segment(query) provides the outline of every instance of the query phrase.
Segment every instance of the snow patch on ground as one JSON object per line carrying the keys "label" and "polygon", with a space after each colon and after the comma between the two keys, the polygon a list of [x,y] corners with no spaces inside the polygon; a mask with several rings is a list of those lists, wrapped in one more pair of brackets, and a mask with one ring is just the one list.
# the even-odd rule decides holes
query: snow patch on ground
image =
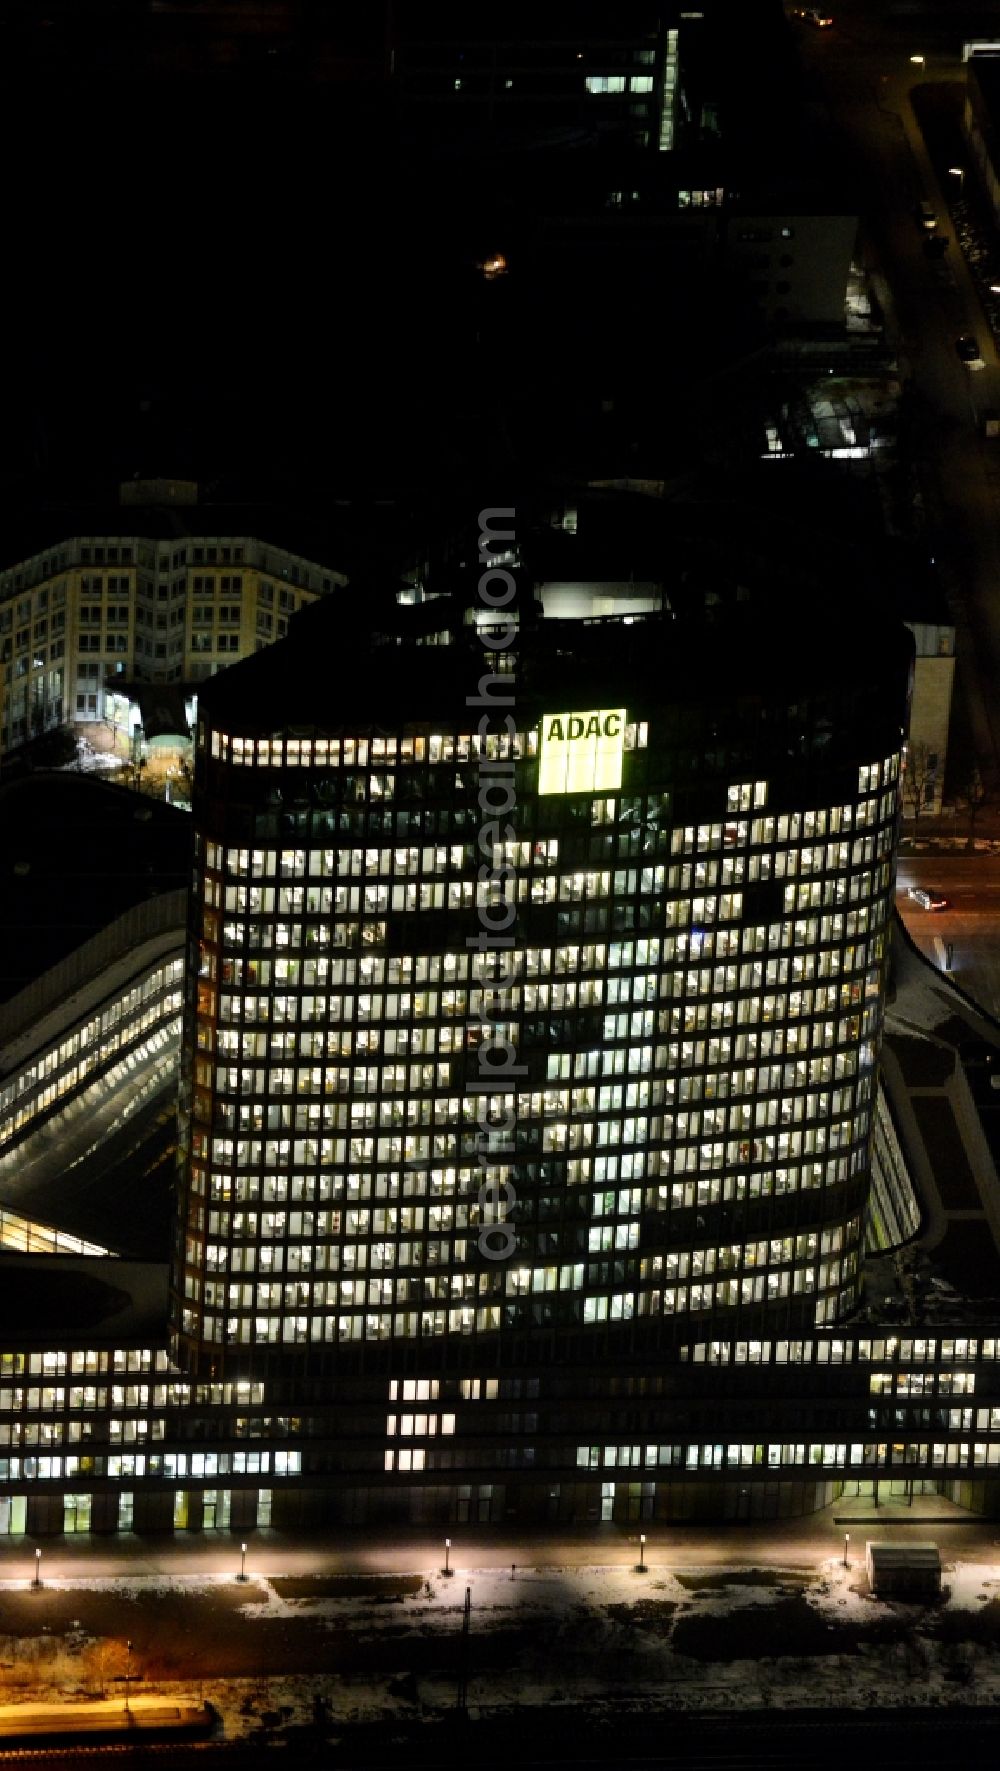
{"label": "snow patch on ground", "polygon": [[[346,1671],[309,1675],[205,1680],[199,1687],[143,1683],[143,1693],[210,1702],[220,1714],[227,1739],[276,1738],[287,1728],[337,1729],[357,1722],[434,1719],[454,1710],[465,1591],[469,1588],[468,1706],[484,1718],[539,1705],[588,1705],[599,1713],[913,1706],[916,1688],[924,1705],[1000,1704],[1000,1655],[992,1641],[974,1639],[986,1603],[1000,1603],[1000,1567],[957,1562],[945,1571],[941,1606],[890,1604],[870,1597],[859,1557],[847,1568],[835,1557],[808,1569],[764,1570],[759,1586],[741,1569],[738,1583],[727,1584],[723,1568],[683,1569],[681,1579],[667,1568],[532,1568],[458,1570],[450,1581],[439,1575],[402,1597],[348,1596],[284,1596],[272,1581],[251,1575],[240,1613],[247,1621],[301,1618],[381,1645],[379,1673],[357,1677]],[[847,1627],[847,1635],[829,1635],[833,1651],[728,1660],[678,1652],[672,1639],[679,1623],[689,1619],[739,1626],[739,1613],[751,1610],[751,1631],[789,1603],[806,1604],[818,1625]],[[134,1597],[233,1589],[233,1575],[46,1582],[61,1593],[96,1591]],[[417,1638],[438,1643],[440,1664],[424,1675],[409,1668],[408,1643]],[[508,1657],[494,1668],[481,1645],[491,1636],[502,1636]],[[73,1629],[61,1639],[69,1654],[87,1647],[84,1633]],[[4,1692],[22,1700],[53,1696],[51,1687]]]}

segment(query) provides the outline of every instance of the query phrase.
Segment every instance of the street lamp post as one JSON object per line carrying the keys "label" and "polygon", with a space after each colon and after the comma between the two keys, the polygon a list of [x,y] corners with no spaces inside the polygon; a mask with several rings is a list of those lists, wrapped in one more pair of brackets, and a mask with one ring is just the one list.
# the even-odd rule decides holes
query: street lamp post
{"label": "street lamp post", "polygon": [[642,1573],[646,1572],[645,1559],[646,1534],[640,1533],[639,1541],[640,1545],[640,1554],[638,1568],[638,1572]]}
{"label": "street lamp post", "polygon": [[848,1550],[851,1535],[847,1532],[844,1537],[844,1549],[843,1564],[846,1569],[849,1565]]}
{"label": "street lamp post", "polygon": [[126,1645],[126,1654],[127,1652],[125,1683],[125,1696],[124,1705],[125,1713],[129,1714],[129,1696],[131,1672],[131,1663],[132,1641],[127,1638]]}
{"label": "street lamp post", "polygon": [[450,1577],[452,1573],[450,1566],[450,1560],[451,1538],[445,1538],[445,1564],[442,1572],[446,1577]]}
{"label": "street lamp post", "polygon": [[241,1544],[241,1567],[240,1572],[236,1579],[241,1582],[246,1582],[247,1578],[246,1571],[246,1563],[247,1545],[245,1542]]}
{"label": "street lamp post", "polygon": [[35,1570],[33,1582],[33,1586],[36,1590],[41,1587],[40,1571],[40,1567],[42,1552],[40,1548],[36,1548],[35,1553]]}
{"label": "street lamp post", "polygon": [[948,171],[949,175],[958,179],[960,191],[964,188],[965,169],[958,166],[949,166]]}

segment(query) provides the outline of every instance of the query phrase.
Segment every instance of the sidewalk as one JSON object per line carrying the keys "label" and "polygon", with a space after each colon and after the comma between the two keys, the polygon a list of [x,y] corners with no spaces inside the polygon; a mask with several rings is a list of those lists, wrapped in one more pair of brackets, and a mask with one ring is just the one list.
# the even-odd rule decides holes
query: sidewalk
{"label": "sidewalk", "polygon": [[967,1561],[1000,1562],[1000,1522],[970,1513],[939,1496],[915,1495],[912,1507],[894,1500],[875,1509],[871,1495],[846,1498],[806,1518],[744,1523],[670,1524],[655,1520],[620,1524],[534,1526],[459,1524],[343,1528],[334,1532],[191,1533],[172,1537],[64,1537],[8,1543],[0,1551],[0,1583],[28,1584],[34,1577],[36,1541],[41,1549],[41,1583],[117,1578],[233,1576],[241,1570],[241,1541],[247,1542],[247,1573],[251,1577],[345,1573],[434,1573],[444,1565],[446,1537],[451,1539],[450,1568],[509,1569],[511,1565],[535,1569],[633,1566],[641,1530],[646,1536],[646,1561],[656,1567],[780,1566],[791,1561],[807,1563],[829,1557],[842,1542],[843,1526],[864,1525],[867,1536],[891,1535],[915,1526]]}
{"label": "sidewalk", "polygon": [[969,830],[967,814],[920,816],[915,832],[912,818],[904,814],[900,840],[900,855],[904,857],[927,853],[943,853],[957,859],[967,856],[972,859],[1000,856],[1000,812],[992,808],[978,812],[975,825],[973,850],[968,847]]}

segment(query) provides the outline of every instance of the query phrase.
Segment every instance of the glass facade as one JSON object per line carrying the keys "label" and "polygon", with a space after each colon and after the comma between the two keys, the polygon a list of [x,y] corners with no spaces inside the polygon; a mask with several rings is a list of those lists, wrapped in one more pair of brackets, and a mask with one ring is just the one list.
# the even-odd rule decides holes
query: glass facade
{"label": "glass facade", "polygon": [[[795,1333],[832,1323],[856,1306],[880,1034],[905,705],[905,667],[894,704],[878,709],[868,687],[801,698],[790,711],[753,699],[723,746],[705,751],[712,708],[657,695],[648,664],[666,629],[654,616],[643,622],[552,623],[611,678],[647,650],[629,705],[568,699],[556,652],[537,666],[528,707],[478,723],[454,718],[430,685],[426,720],[394,722],[381,704],[349,728],[302,721],[297,732],[238,728],[228,705],[203,707],[184,1119],[186,1152],[175,1307],[176,1350],[195,1367],[230,1367],[307,1348],[333,1370],[363,1366],[366,1345],[431,1347],[457,1340],[501,1348],[521,1335],[630,1329],[631,1344],[672,1345],[692,1317],[722,1335],[747,1328]],[[485,1132],[498,1183],[517,1204],[510,1259],[482,1258],[491,1205],[480,1197]],[[482,1048],[517,1054],[507,1080],[476,1086]],[[491,658],[466,639],[470,683]],[[510,927],[504,945],[475,939],[477,927]],[[790,721],[807,765],[787,764]],[[429,651],[395,664],[427,675]],[[760,766],[743,775],[732,764],[752,755]]]}
{"label": "glass facade", "polygon": [[[0,1531],[210,1530],[388,1518],[456,1522],[774,1516],[810,1510],[857,1482],[931,1482],[970,1504],[989,1505],[1000,1457],[1000,1381],[994,1338],[849,1329],[872,1193],[871,1156],[908,658],[904,645],[847,674],[835,650],[792,676],[766,664],[763,629],[739,658],[661,620],[551,623],[491,670],[488,625],[409,649],[369,635],[350,648],[351,671],[332,672],[317,609],[282,650],[217,679],[201,698],[181,1087],[181,1159],[169,1325],[160,1341],[17,1344],[0,1356]],[[66,1076],[79,1055],[60,1039],[51,1075]],[[876,1204],[905,1210],[888,1172]],[[162,981],[176,1015],[177,970]]]}
{"label": "glass facade", "polygon": [[95,1096],[101,1083],[104,1094],[133,1079],[140,1089],[152,1078],[166,1078],[177,1050],[181,1028],[183,956],[179,954],[153,963],[56,1038],[33,1053],[0,1082],[0,1175],[14,1171],[28,1141],[58,1112]]}

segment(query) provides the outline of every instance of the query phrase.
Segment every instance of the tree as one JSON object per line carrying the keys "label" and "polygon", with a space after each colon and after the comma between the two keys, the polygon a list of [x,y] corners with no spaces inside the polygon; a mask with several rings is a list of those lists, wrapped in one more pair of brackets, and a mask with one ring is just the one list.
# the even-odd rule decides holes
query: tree
{"label": "tree", "polygon": [[958,792],[959,803],[966,809],[968,824],[968,832],[966,844],[967,851],[971,853],[975,851],[975,835],[977,818],[980,811],[989,804],[992,796],[990,787],[984,781],[978,761],[973,758],[966,771]]}
{"label": "tree", "polygon": [[912,837],[916,839],[920,817],[933,797],[938,765],[937,752],[931,752],[924,740],[914,740],[906,746],[902,786],[903,816],[912,819]]}

